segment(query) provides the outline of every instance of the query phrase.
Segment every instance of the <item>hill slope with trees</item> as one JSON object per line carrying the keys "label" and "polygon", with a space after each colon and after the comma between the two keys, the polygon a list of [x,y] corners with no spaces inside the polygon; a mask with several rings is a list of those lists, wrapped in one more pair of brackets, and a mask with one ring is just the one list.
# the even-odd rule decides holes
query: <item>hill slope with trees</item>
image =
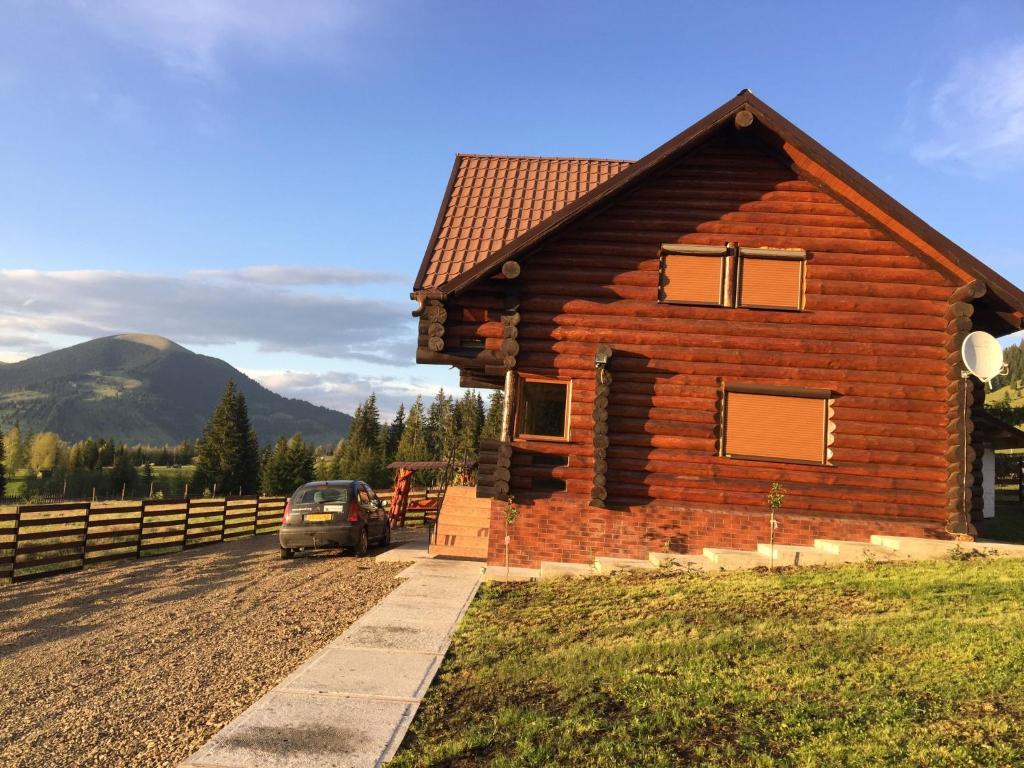
{"label": "hill slope with trees", "polygon": [[228,381],[234,381],[247,402],[253,427],[263,445],[300,431],[309,442],[332,445],[347,434],[352,416],[300,400],[287,398],[270,391],[222,360],[193,352],[161,336],[128,334],[97,339],[0,367],[0,425],[20,424],[23,429],[34,432],[55,432],[69,442],[102,435],[119,442],[161,445],[196,439],[221,398]]}

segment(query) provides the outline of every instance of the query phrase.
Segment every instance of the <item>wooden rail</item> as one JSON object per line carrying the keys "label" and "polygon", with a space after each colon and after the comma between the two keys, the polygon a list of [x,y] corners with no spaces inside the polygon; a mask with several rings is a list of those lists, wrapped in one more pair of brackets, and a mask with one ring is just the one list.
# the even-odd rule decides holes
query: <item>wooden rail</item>
{"label": "wooden rail", "polygon": [[286,497],[260,497],[256,495],[213,499],[157,499],[116,503],[70,502],[48,504],[20,505],[13,512],[0,510],[0,578],[16,582],[74,571],[92,565],[178,551],[198,546],[277,531],[283,512]]}
{"label": "wooden rail", "polygon": [[[22,581],[79,570],[85,567],[125,559],[132,559],[184,550],[203,545],[274,532],[279,528],[286,498],[248,495],[222,498],[153,499],[121,502],[92,502],[86,501],[22,505],[12,508],[0,508],[0,581]],[[406,524],[423,525],[423,514],[410,509]],[[425,498],[425,490],[410,493],[412,499]],[[388,500],[391,490],[376,493],[379,499]]]}

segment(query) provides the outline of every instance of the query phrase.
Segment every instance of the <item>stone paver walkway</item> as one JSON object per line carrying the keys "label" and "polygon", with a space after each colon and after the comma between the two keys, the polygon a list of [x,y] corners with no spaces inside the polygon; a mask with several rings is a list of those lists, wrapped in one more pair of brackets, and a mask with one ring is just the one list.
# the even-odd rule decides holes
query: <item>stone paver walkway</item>
{"label": "stone paver walkway", "polygon": [[481,563],[422,559],[401,573],[404,583],[229,725],[184,763],[182,768],[354,768],[382,765],[394,755],[450,644],[451,635],[481,583]]}

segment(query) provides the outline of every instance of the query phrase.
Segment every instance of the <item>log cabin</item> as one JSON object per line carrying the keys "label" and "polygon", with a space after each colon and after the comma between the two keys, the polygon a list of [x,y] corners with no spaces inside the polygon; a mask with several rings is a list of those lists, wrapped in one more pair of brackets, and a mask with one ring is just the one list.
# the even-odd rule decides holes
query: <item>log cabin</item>
{"label": "log cabin", "polygon": [[450,496],[448,553],[505,562],[506,510],[511,496],[519,513],[507,545],[511,564],[535,568],[542,561],[587,563],[600,556],[646,559],[652,551],[701,552],[704,547],[754,548],[769,537],[767,493],[774,480],[786,490],[775,541],[806,546],[816,539],[869,540],[871,534],[970,539],[985,516],[982,466],[993,447],[1021,444],[1020,433],[984,420],[982,384],[962,377],[961,342],[972,329],[1003,336],[1022,328],[1023,291],[936,231],[759,99],[746,90],[639,160],[457,155],[413,291],[419,328],[416,362],[457,367],[462,386],[504,390],[505,410],[500,438],[481,444],[479,481],[472,498]]}

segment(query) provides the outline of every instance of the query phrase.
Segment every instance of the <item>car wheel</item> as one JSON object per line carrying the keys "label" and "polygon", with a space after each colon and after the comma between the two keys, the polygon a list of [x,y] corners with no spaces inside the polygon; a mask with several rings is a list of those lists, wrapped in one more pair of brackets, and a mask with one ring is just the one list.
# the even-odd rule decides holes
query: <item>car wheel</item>
{"label": "car wheel", "polygon": [[390,523],[385,525],[384,533],[381,538],[381,545],[386,547],[390,545],[391,541],[391,532]]}
{"label": "car wheel", "polygon": [[368,539],[365,525],[360,531],[358,542],[353,551],[353,554],[357,557],[362,557],[366,555],[369,547]]}
{"label": "car wheel", "polygon": [[282,560],[292,559],[294,555],[294,550],[289,548],[283,548],[283,546],[280,550],[280,556]]}

